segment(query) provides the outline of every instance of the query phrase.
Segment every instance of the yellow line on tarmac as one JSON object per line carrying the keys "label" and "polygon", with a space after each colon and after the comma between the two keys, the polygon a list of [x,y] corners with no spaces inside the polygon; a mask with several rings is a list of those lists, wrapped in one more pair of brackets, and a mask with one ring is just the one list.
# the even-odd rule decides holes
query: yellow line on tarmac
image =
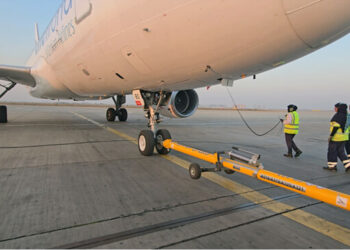
{"label": "yellow line on tarmac", "polygon": [[[276,213],[287,212],[282,214],[284,216],[302,225],[331,238],[345,245],[350,246],[350,229],[343,227],[312,214],[299,209],[294,211],[286,212],[287,211],[295,209],[295,207],[286,204],[272,199],[269,197],[246,186],[214,173],[203,173],[203,177],[213,182],[226,189],[238,194],[248,200],[258,204],[267,209]],[[137,140],[121,132],[97,122],[77,113],[72,113],[77,116],[90,122],[106,130],[135,144],[137,144]],[[162,157],[186,169],[189,169],[190,162],[184,160],[172,155],[162,155]]]}

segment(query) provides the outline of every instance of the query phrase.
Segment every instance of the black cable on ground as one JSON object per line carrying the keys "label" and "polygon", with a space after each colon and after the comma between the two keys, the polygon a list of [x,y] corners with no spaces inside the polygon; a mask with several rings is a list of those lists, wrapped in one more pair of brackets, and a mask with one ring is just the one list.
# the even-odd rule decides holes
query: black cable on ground
{"label": "black cable on ground", "polygon": [[254,135],[259,136],[264,136],[271,132],[272,131],[281,123],[280,119],[277,124],[272,127],[271,129],[264,133],[260,134],[259,134],[252,129],[247,122],[243,116],[238,108],[238,107],[231,93],[227,87],[226,88],[226,89],[231,99],[235,109],[237,110],[242,120],[247,127]]}

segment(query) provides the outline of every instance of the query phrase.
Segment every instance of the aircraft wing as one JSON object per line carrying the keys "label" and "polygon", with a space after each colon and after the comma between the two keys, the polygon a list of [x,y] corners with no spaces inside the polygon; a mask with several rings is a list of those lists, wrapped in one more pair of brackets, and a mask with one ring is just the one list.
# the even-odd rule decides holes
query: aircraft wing
{"label": "aircraft wing", "polygon": [[31,68],[29,67],[12,66],[4,65],[0,65],[0,80],[15,82],[16,83],[26,85],[31,87],[35,87],[36,83],[34,78],[31,74]]}

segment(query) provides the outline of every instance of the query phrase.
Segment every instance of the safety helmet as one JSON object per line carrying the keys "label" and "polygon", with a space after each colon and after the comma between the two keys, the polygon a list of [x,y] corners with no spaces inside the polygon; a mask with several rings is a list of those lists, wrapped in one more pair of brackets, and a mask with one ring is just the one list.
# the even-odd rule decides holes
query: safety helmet
{"label": "safety helmet", "polygon": [[337,102],[339,103],[337,103],[334,105],[336,108],[340,108],[340,107],[344,108],[344,106],[347,110],[348,106],[346,103]]}
{"label": "safety helmet", "polygon": [[292,112],[297,110],[299,108],[295,105],[293,104],[289,104],[291,105],[288,105],[287,110],[288,108],[288,112]]}
{"label": "safety helmet", "polygon": [[338,108],[342,113],[347,113],[347,108],[348,108],[347,104],[343,103],[341,103]]}
{"label": "safety helmet", "polygon": [[343,113],[347,113],[347,111],[348,105],[344,103],[339,102],[334,105],[335,107],[336,109],[337,107],[337,112]]}

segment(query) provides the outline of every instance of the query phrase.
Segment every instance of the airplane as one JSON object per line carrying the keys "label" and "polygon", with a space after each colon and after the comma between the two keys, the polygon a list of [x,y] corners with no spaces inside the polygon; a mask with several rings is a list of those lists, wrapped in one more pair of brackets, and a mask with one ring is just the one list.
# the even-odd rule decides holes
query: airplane
{"label": "airplane", "polygon": [[[169,131],[156,129],[161,115],[174,118],[185,118],[194,114],[198,107],[199,97],[194,89],[219,84],[232,87],[233,81],[257,74],[280,66],[313,52],[346,35],[350,30],[350,0],[131,0],[63,0],[57,12],[40,38],[37,24],[35,28],[35,47],[30,58],[25,66],[0,65],[0,79],[8,82],[0,98],[18,84],[29,86],[32,97],[48,99],[94,100],[112,98],[116,108],[109,108],[106,113],[107,121],[112,122],[117,118],[123,123],[128,117],[127,109],[123,108],[126,95],[133,95],[137,105],[144,107],[149,129],[142,130],[138,137],[138,147],[141,154],[148,156],[152,155],[155,147],[160,154],[170,153],[158,142],[171,138]],[[6,107],[2,106],[0,110],[0,122],[7,122],[7,114]]]}

